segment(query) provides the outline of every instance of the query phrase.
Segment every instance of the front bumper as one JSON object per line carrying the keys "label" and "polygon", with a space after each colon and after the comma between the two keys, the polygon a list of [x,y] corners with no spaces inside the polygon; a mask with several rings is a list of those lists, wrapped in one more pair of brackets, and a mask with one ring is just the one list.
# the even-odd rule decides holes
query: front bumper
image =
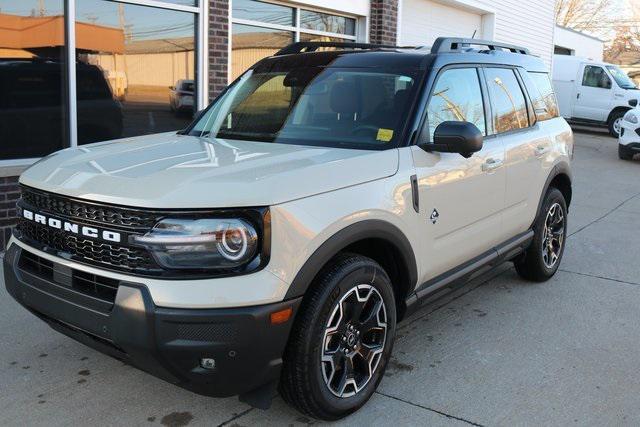
{"label": "front bumper", "polygon": [[640,125],[630,123],[630,122],[623,120],[622,125],[622,132],[619,138],[619,144],[623,146],[636,145],[640,144]]}
{"label": "front bumper", "polygon": [[640,154],[640,142],[633,142],[625,145],[621,144],[620,145],[621,150],[631,155]]}
{"label": "front bumper", "polygon": [[[13,298],[56,330],[99,351],[117,358],[167,381],[200,394],[217,397],[224,397],[246,393],[279,379],[282,356],[301,298],[273,304],[236,308],[206,309],[181,309],[156,307],[145,285],[123,281],[119,282],[113,306],[107,310],[96,304],[95,298],[64,285],[63,281],[41,276],[25,269],[20,262],[24,249],[17,245],[11,245],[5,255],[4,264],[5,286]],[[271,325],[270,314],[291,306],[293,313],[287,323]],[[199,365],[202,358],[215,359],[215,369],[205,369]]]}

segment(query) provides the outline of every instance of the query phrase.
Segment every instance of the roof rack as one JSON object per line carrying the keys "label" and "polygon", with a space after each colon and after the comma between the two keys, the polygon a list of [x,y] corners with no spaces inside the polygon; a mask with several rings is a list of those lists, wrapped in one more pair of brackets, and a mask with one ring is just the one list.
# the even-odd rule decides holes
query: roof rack
{"label": "roof rack", "polygon": [[450,53],[463,52],[463,48],[472,46],[486,46],[490,50],[505,49],[513,53],[528,55],[530,54],[529,50],[526,48],[510,44],[492,41],[484,40],[462,38],[438,37],[431,48],[431,54],[444,53]]}
{"label": "roof rack", "polygon": [[393,48],[391,49],[404,48],[399,46],[376,44],[344,42],[295,42],[283,48],[274,55],[277,56],[307,52],[313,52],[320,48],[327,47],[332,47],[345,49],[362,49]]}

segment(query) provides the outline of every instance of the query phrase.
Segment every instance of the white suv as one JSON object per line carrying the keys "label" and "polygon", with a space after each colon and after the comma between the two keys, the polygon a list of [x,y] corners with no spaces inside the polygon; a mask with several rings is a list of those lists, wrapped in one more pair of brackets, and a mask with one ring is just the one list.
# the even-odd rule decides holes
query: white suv
{"label": "white suv", "polygon": [[636,107],[625,114],[621,123],[621,132],[618,141],[619,142],[618,149],[619,158],[623,160],[632,160],[636,154],[640,154],[640,107]]}
{"label": "white suv", "polygon": [[513,261],[519,274],[528,280],[545,281],[555,274],[563,254],[571,189],[572,132],[558,112],[546,65],[523,48],[476,40],[441,38],[430,49],[332,43],[297,43],[258,63],[232,84],[184,131],[65,149],[39,162],[21,176],[20,220],[4,259],[6,286],[16,300],[62,333],[185,388],[212,396],[237,395],[257,407],[267,407],[276,390],[296,408],[316,418],[337,419],[357,410],[369,399],[383,376],[391,354],[397,323],[429,298],[446,293],[505,261]]}

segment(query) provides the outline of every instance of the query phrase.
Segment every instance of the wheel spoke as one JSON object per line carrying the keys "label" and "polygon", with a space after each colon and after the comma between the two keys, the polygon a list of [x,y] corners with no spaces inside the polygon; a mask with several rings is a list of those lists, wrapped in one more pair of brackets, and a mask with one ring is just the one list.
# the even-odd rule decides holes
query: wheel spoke
{"label": "wheel spoke", "polygon": [[361,329],[365,332],[377,327],[381,326],[379,319],[379,314],[383,304],[381,300],[377,300],[370,311],[360,324],[361,324]]}
{"label": "wheel spoke", "polygon": [[375,359],[378,354],[382,353],[383,349],[383,345],[381,344],[367,345],[369,344],[363,344],[358,350],[358,355],[362,358],[366,365],[369,369],[369,376],[373,375],[373,368],[372,363]]}
{"label": "wheel spoke", "polygon": [[346,388],[348,384],[353,383],[355,387],[354,372],[354,368],[352,359],[346,356],[344,359],[345,362],[342,370],[341,371],[341,375],[337,385],[336,384],[336,389],[338,392],[339,396],[343,396]]}
{"label": "wheel spoke", "polygon": [[348,313],[347,318],[353,322],[359,322],[360,317],[361,317],[364,306],[363,304],[356,301],[356,302],[349,304]]}

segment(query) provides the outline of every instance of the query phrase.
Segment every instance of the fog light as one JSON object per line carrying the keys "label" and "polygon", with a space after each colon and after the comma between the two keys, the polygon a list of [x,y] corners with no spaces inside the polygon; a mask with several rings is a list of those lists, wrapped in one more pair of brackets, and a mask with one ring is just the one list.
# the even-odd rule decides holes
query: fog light
{"label": "fog light", "polygon": [[215,369],[215,359],[211,358],[202,358],[200,361],[200,366],[204,369],[209,369],[207,370],[214,369]]}

